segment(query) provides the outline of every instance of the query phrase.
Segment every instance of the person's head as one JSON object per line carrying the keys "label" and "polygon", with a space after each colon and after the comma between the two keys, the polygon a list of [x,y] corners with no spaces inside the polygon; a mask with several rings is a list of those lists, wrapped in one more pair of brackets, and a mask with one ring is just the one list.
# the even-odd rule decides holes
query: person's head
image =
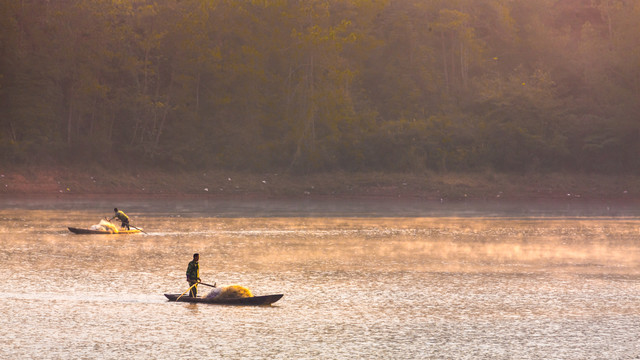
{"label": "person's head", "polygon": [[114,212],[118,213],[116,212],[118,212],[118,208],[114,208]]}
{"label": "person's head", "polygon": [[198,260],[199,262],[199,254],[197,253],[196,252],[193,256],[193,260],[197,262]]}

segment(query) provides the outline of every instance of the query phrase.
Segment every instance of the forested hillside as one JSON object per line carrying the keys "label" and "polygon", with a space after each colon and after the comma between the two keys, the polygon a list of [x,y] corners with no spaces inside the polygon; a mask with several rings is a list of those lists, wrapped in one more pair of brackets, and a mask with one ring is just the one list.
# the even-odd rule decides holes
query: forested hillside
{"label": "forested hillside", "polygon": [[125,168],[139,167],[192,170],[204,168],[305,173],[340,171],[385,171],[394,172],[494,170],[500,172],[561,171],[640,174],[640,0],[145,0],[0,0],[0,165],[95,164]]}

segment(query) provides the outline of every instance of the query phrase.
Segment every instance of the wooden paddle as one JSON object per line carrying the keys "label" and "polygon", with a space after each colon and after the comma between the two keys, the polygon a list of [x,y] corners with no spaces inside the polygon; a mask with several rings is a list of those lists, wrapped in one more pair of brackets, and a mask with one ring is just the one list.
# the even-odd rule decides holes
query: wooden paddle
{"label": "wooden paddle", "polygon": [[177,298],[176,299],[177,302],[182,296],[188,292],[199,283],[197,282],[195,283],[184,292]]}
{"label": "wooden paddle", "polygon": [[143,230],[142,229],[135,226],[129,224],[129,226],[142,232],[148,235],[148,233],[147,233]]}
{"label": "wooden paddle", "polygon": [[199,284],[211,287],[216,288],[217,283],[214,283],[214,285],[207,284],[205,283],[199,282]]}

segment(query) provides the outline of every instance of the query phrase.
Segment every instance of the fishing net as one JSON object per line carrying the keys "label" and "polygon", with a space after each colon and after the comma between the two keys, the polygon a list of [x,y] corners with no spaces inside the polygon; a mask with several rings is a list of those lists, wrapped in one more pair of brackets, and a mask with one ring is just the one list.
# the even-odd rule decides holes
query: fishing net
{"label": "fishing net", "polygon": [[236,298],[251,297],[253,296],[251,292],[248,288],[242,286],[236,285],[233,285],[225,287],[211,289],[213,290],[205,297],[210,298],[218,298],[222,299],[227,298]]}
{"label": "fishing net", "polygon": [[222,288],[213,288],[206,296],[206,298],[210,298],[209,299],[217,297],[222,292]]}
{"label": "fishing net", "polygon": [[93,230],[109,231],[113,233],[117,233],[118,231],[115,225],[114,225],[110,222],[103,219],[104,220],[101,220],[99,224],[91,225],[90,229]]}

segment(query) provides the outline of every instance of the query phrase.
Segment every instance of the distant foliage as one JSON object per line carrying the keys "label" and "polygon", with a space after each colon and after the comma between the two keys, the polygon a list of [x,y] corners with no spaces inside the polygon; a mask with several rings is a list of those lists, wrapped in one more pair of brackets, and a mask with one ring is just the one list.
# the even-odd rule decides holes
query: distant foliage
{"label": "distant foliage", "polygon": [[235,0],[78,0],[58,1],[22,0],[0,2],[0,165],[25,164],[95,164],[124,168],[143,167],[192,170],[201,168],[306,173],[333,171],[468,171],[489,169],[515,172],[567,170],[579,172],[635,173],[640,172],[640,67],[640,1],[463,0],[305,0],[257,1]]}

